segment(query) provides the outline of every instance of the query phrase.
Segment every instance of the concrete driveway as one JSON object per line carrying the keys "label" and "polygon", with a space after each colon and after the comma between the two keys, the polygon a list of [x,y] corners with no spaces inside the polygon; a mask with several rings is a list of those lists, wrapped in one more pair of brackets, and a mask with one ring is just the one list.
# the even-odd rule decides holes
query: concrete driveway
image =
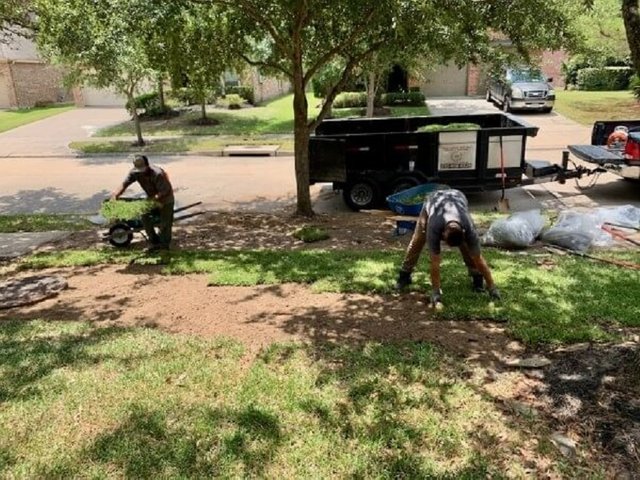
{"label": "concrete driveway", "polygon": [[4,132],[0,134],[0,157],[44,157],[71,156],[72,153],[67,146],[71,141],[85,139],[89,137],[100,128],[127,120],[129,116],[124,108],[78,108],[73,110]]}

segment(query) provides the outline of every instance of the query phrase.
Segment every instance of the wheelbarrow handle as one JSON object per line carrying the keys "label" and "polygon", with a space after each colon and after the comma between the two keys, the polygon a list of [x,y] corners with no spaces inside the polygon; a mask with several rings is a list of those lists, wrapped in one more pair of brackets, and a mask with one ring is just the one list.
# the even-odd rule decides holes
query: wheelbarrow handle
{"label": "wheelbarrow handle", "polygon": [[202,204],[202,201],[201,201],[176,209],[174,209],[174,213],[177,213],[185,210]]}

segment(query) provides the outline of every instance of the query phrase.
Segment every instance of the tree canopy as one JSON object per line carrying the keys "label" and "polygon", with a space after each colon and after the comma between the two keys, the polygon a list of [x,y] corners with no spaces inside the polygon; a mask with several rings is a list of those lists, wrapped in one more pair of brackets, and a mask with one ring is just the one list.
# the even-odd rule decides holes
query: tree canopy
{"label": "tree canopy", "polygon": [[[483,2],[475,0],[379,0],[375,2],[360,0],[190,0],[199,3],[224,7],[238,41],[232,45],[248,63],[285,76],[292,84],[294,93],[295,165],[297,185],[297,213],[304,215],[312,215],[309,188],[308,142],[311,132],[326,115],[335,97],[357,68],[365,66],[374,54],[383,50],[407,50],[433,58],[461,63],[494,57],[500,52],[493,40],[495,32],[509,38],[520,55],[525,56],[533,50],[544,48],[557,49],[571,45],[576,39],[567,5],[575,2],[558,0],[506,0],[499,2]],[[309,121],[305,92],[313,76],[335,59],[340,59],[341,70],[335,77],[318,117]]]}
{"label": "tree canopy", "polygon": [[0,3],[0,42],[6,41],[7,38],[13,35],[30,36],[33,26],[33,2],[30,0],[3,0]]}

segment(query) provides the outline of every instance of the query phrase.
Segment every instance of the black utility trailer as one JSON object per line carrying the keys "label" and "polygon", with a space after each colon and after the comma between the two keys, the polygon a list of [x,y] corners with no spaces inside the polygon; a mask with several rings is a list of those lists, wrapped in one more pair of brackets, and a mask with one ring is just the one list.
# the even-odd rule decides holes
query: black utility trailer
{"label": "black utility trailer", "polygon": [[[322,121],[311,138],[309,149],[310,183],[331,182],[335,189],[342,190],[345,202],[354,210],[372,208],[380,205],[386,196],[422,183],[435,182],[468,192],[495,190],[519,186],[527,182],[526,171],[532,177],[557,176],[561,167],[545,162],[527,163],[525,159],[526,139],[537,135],[539,129],[517,117],[503,113],[489,114],[405,117],[362,119],[334,119]],[[476,124],[477,128],[459,130],[460,124]],[[424,126],[432,126],[436,131],[417,131]]]}

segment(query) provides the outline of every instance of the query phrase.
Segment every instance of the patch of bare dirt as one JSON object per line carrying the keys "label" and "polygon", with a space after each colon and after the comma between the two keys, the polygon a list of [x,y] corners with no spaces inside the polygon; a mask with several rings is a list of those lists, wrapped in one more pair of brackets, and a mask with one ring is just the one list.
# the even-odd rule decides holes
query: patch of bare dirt
{"label": "patch of bare dirt", "polygon": [[[479,385],[514,417],[536,416],[550,432],[556,431],[576,442],[578,454],[606,467],[608,478],[640,479],[640,369],[639,330],[625,332],[632,341],[617,345],[585,345],[531,352],[523,345],[507,336],[503,325],[486,322],[434,320],[424,294],[372,295],[313,293],[304,285],[240,287],[208,287],[205,275],[162,276],[157,267],[132,265],[51,270],[43,273],[63,276],[70,286],[57,297],[34,305],[1,311],[0,319],[86,320],[100,325],[147,326],[178,334],[231,337],[247,345],[248,359],[273,342],[295,340],[319,346],[326,342],[399,341],[411,340],[434,343],[482,373]],[[394,235],[394,223],[388,213],[350,214],[318,216],[311,220],[286,215],[210,213],[193,222],[175,228],[175,248],[220,250],[265,248],[274,249],[405,249],[410,237]],[[81,232],[49,245],[45,249],[84,248],[100,244],[97,232]],[[305,224],[325,227],[331,236],[328,240],[307,244],[293,238],[292,232]],[[533,353],[544,355],[552,364],[541,368],[515,368],[504,363],[507,359],[528,356]],[[138,235],[132,248],[144,248],[145,241]],[[543,263],[540,268],[553,268],[552,263]]]}

